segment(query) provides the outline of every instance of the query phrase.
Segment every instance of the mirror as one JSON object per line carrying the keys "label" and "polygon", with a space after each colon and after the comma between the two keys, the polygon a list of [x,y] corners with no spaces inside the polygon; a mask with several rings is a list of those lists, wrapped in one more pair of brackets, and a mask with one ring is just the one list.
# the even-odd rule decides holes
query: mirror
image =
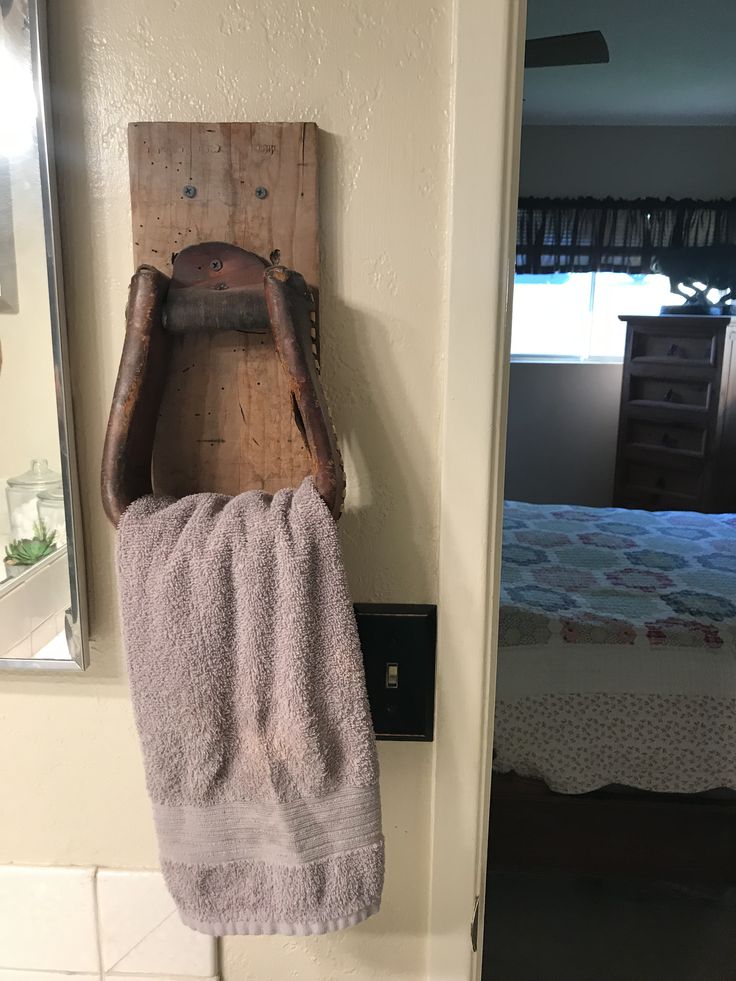
{"label": "mirror", "polygon": [[0,569],[0,667],[81,668],[86,666],[85,604],[82,577],[82,552],[63,307],[46,65],[45,9],[43,0],[0,0],[0,83],[5,96],[0,107],[0,414],[5,421],[0,447],[0,542],[3,560]]}
{"label": "mirror", "polygon": [[673,0],[609,3],[598,0],[528,0],[510,367],[484,970],[487,981],[663,979],[678,981],[734,977],[736,949],[736,347],[736,110],[736,65],[728,52],[736,6],[707,0],[691,10]]}

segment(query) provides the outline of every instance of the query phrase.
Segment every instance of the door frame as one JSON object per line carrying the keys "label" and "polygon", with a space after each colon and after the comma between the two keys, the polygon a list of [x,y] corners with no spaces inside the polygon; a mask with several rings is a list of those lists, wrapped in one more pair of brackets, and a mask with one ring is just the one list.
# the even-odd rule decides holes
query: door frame
{"label": "door frame", "polygon": [[[490,791],[490,769],[495,685],[505,443],[509,369],[510,322],[518,185],[526,0],[455,0],[453,34],[454,93],[451,150],[446,356],[440,502],[437,705],[432,833],[428,977],[435,981],[471,981],[480,977]],[[479,900],[478,955],[471,952],[470,931],[476,896]]]}

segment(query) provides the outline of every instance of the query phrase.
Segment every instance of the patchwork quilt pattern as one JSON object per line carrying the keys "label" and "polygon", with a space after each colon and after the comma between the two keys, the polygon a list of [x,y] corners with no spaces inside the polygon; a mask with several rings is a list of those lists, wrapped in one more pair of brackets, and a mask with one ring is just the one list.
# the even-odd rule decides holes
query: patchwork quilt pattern
{"label": "patchwork quilt pattern", "polygon": [[689,512],[647,512],[611,508],[597,509],[563,505],[543,506],[510,501],[505,505],[499,646],[579,644],[633,645],[654,649],[669,646],[733,651],[736,638],[736,514],[709,515]]}

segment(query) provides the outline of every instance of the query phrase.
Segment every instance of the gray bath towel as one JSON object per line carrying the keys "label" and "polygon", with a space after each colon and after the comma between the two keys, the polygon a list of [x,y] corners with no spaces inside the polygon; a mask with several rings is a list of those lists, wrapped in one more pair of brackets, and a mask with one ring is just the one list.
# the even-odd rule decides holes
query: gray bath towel
{"label": "gray bath towel", "polygon": [[376,753],[354,616],[345,580],[334,521],[309,478],[296,490],[282,490],[274,496],[252,491],[233,498],[205,492],[180,499],[144,497],[132,504],[121,519],[118,542],[120,596],[132,696],[158,835],[163,874],[185,924],[209,934],[315,934],[355,925],[378,911],[383,881],[383,847]]}

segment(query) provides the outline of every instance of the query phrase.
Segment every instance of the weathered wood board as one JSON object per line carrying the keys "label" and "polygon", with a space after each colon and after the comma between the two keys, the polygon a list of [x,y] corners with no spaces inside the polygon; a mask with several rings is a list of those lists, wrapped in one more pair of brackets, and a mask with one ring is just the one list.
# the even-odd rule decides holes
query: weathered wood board
{"label": "weathered wood board", "polygon": [[[135,267],[148,263],[170,276],[173,255],[187,246],[208,241],[229,242],[268,258],[277,249],[283,264],[300,272],[317,293],[319,284],[317,129],[314,123],[174,123],[140,122],[129,126],[129,150]],[[309,459],[293,417],[289,392],[270,337],[262,334],[200,332],[173,338],[171,363],[156,431],[153,465],[154,491],[178,496],[203,490],[234,494],[249,489],[276,490],[285,486],[297,486],[310,471]]]}

